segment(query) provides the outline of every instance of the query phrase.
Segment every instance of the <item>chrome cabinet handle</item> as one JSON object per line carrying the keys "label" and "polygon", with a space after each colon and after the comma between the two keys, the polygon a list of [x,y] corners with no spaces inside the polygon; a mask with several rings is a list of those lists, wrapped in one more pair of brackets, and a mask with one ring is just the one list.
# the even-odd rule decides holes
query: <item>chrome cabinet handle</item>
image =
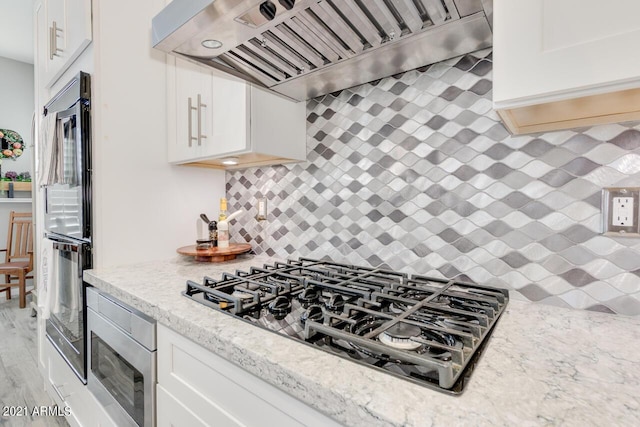
{"label": "chrome cabinet handle", "polygon": [[50,51],[49,56],[52,61],[54,56],[58,56],[58,52],[62,51],[62,49],[59,49],[57,45],[57,38],[58,32],[62,31],[57,25],[56,21],[53,21],[50,30],[50,41],[49,45]]}
{"label": "chrome cabinet handle", "polygon": [[199,146],[201,146],[202,139],[207,137],[206,136],[202,134],[202,124],[201,126],[202,118],[202,108],[206,108],[206,104],[203,104],[201,100],[201,96],[202,95],[198,94],[197,99],[198,107],[197,105],[198,119],[198,134],[197,141]]}
{"label": "chrome cabinet handle", "polygon": [[49,57],[51,61],[53,58],[53,46],[54,38],[53,31],[53,27],[49,27]]}
{"label": "chrome cabinet handle", "polygon": [[188,146],[192,148],[192,142],[193,140],[197,140],[197,138],[192,136],[192,126],[193,122],[192,111],[198,109],[195,107],[193,107],[192,103],[192,99],[190,96],[188,99]]}

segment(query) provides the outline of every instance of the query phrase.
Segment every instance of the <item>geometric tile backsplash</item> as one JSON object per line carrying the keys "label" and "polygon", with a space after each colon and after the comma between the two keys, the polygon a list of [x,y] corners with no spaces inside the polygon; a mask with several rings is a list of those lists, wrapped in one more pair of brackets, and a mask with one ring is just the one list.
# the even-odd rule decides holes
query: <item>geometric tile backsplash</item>
{"label": "geometric tile backsplash", "polygon": [[[601,188],[609,186],[640,186],[640,123],[627,123],[511,137],[492,108],[492,51],[488,49],[310,100],[307,105],[307,162],[226,172],[229,212],[240,208],[249,211],[231,225],[232,240],[252,243],[255,252],[281,258],[304,256],[367,265],[510,288],[511,297],[567,307],[640,316],[640,238],[613,238],[601,235]],[[268,197],[268,220],[259,223],[256,219],[256,197]]]}

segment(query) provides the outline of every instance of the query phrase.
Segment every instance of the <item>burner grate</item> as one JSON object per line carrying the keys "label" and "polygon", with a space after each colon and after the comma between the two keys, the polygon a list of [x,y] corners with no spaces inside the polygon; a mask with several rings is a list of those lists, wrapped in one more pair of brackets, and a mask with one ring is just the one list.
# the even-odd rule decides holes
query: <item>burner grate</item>
{"label": "burner grate", "polygon": [[184,295],[210,307],[328,352],[425,386],[453,393],[461,392],[497,321],[508,303],[508,291],[462,282],[407,274],[388,270],[337,263],[330,261],[302,258],[224,274],[219,281],[206,276],[201,284],[189,280]]}

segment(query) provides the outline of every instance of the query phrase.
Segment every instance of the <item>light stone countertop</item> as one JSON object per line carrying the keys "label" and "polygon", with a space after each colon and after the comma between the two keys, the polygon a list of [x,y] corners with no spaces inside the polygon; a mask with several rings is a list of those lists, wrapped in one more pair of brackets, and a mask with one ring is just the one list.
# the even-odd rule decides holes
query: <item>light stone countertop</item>
{"label": "light stone countertop", "polygon": [[244,255],[233,261],[222,263],[196,263],[182,257],[165,261],[85,271],[84,278],[89,283],[153,317],[158,321],[344,424],[351,426],[391,425],[396,426],[527,426],[550,425],[577,426],[640,426],[640,317],[629,317],[560,308],[511,300],[501,317],[464,393],[454,396],[431,390],[340,358],[259,328],[204,306],[181,295],[187,278],[199,282],[207,275],[217,279],[222,272],[262,265],[271,259]]}

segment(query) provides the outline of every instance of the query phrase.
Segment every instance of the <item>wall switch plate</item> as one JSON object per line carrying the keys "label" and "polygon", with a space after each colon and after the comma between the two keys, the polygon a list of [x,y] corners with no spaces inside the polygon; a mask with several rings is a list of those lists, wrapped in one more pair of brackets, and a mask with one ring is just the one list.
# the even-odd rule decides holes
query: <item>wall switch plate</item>
{"label": "wall switch plate", "polygon": [[267,218],[267,199],[265,198],[259,198],[257,202],[257,211],[256,220],[261,221],[266,220]]}
{"label": "wall switch plate", "polygon": [[603,230],[604,234],[614,236],[640,237],[640,219],[639,215],[640,195],[640,187],[618,187],[616,188],[607,188],[603,189],[602,205],[603,221]]}

